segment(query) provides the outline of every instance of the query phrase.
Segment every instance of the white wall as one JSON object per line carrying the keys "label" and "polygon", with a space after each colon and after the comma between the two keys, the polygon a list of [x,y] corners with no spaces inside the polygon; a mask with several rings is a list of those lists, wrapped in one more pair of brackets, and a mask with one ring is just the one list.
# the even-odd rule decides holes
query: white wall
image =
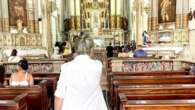
{"label": "white wall", "polygon": [[195,61],[195,30],[191,30],[189,33],[189,39],[190,43],[189,41],[190,47],[189,51],[190,50],[191,57],[192,55],[192,60]]}
{"label": "white wall", "polygon": [[[195,61],[195,19],[191,20],[193,21],[189,21],[189,30],[190,28],[189,35],[189,39],[190,49],[189,49],[193,60]],[[190,9],[195,10],[195,0],[189,0],[189,9],[192,8]]]}

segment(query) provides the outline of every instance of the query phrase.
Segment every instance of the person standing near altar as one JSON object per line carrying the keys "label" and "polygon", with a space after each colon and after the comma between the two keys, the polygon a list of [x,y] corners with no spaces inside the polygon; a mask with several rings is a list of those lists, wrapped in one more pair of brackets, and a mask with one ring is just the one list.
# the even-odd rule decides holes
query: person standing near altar
{"label": "person standing near altar", "polygon": [[22,58],[18,56],[17,57],[17,53],[18,53],[16,49],[13,49],[9,58],[8,57],[8,62],[18,63],[21,59],[22,61]]}

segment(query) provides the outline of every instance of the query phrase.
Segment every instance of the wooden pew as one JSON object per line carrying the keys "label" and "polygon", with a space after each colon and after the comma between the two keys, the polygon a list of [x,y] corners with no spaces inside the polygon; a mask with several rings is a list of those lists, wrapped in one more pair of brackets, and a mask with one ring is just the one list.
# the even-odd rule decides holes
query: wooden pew
{"label": "wooden pew", "polygon": [[28,94],[27,97],[27,102],[28,110],[48,110],[48,102],[47,91],[46,87],[47,81],[42,81],[39,85],[35,85],[30,87],[10,87],[0,88],[0,96],[5,96],[2,98],[8,99],[12,98],[22,93],[26,93]]}
{"label": "wooden pew", "polygon": [[119,94],[120,100],[120,110],[194,110],[195,108],[195,100],[191,99],[192,100],[187,99],[183,100],[184,99],[176,100],[128,100],[128,97],[127,96],[123,94]]}
{"label": "wooden pew", "polygon": [[127,95],[129,101],[130,100],[147,100],[156,99],[160,100],[171,99],[195,99],[195,84],[169,84],[163,85],[163,84],[161,85],[134,85],[124,86],[120,86],[117,88],[115,88],[115,91],[113,97],[113,102],[111,103],[114,103],[115,107],[119,107],[119,101],[118,94],[124,93],[123,94]]}
{"label": "wooden pew", "polygon": [[119,76],[113,77],[113,79],[112,80],[113,84],[117,85],[118,84],[191,84],[195,83],[195,75],[178,75],[176,76],[125,76],[127,77]]}
{"label": "wooden pew", "polygon": [[25,93],[18,95],[12,99],[10,99],[2,100],[4,96],[0,95],[0,110],[27,110],[27,105],[26,100],[27,94]]}
{"label": "wooden pew", "polygon": [[110,95],[111,105],[113,108],[113,102],[114,102],[116,98],[114,97],[116,96],[114,92],[115,91],[114,88],[122,85],[126,85],[139,84],[147,85],[152,84],[194,84],[195,82],[195,76],[191,75],[177,75],[175,76],[125,76],[127,77],[121,76],[114,76],[112,79],[112,83],[113,83],[110,88]]}
{"label": "wooden pew", "polygon": [[111,72],[107,74],[107,78],[110,86],[111,84],[112,86],[113,79],[114,77],[118,77],[123,76],[123,77],[136,76],[169,76],[184,75],[189,75],[189,72],[187,71],[158,71],[154,72]]}
{"label": "wooden pew", "polygon": [[112,84],[110,88],[110,91],[111,97],[114,91],[114,88],[115,86],[124,85],[141,84],[147,85],[145,84],[194,84],[195,82],[195,76],[193,75],[177,75],[175,76],[125,76],[127,77],[121,76],[115,76],[113,77],[111,83],[112,81],[111,85]]}
{"label": "wooden pew", "polygon": [[[58,79],[60,74],[58,73],[32,73],[34,80],[34,84],[37,84],[43,80],[47,80],[47,84],[46,88],[47,86],[47,90],[49,101],[49,107],[53,108],[54,107],[53,103],[54,105],[54,94],[57,84]],[[8,85],[9,85],[9,82],[10,74],[6,74],[6,78],[5,79]]]}
{"label": "wooden pew", "polygon": [[155,72],[112,72],[108,73],[107,77],[108,81],[109,90],[111,91],[113,83],[114,78],[113,80],[113,78],[119,76],[119,77],[121,76],[125,77],[134,76],[169,76],[184,75],[189,75],[189,72],[187,71],[157,71]]}

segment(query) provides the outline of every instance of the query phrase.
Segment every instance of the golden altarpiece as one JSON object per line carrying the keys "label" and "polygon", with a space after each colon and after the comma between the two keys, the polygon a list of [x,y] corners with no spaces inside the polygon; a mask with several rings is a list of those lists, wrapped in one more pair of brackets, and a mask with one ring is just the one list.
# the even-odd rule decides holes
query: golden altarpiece
{"label": "golden altarpiece", "polygon": [[[189,22],[188,18],[189,8],[189,0],[184,1],[182,0],[167,0],[169,1],[163,0],[143,0],[136,0],[136,2],[134,2],[134,7],[133,11],[136,11],[135,17],[136,16],[138,20],[136,22],[137,25],[136,34],[137,35],[136,40],[138,44],[143,44],[143,39],[142,32],[146,30],[148,32],[150,41],[151,41],[151,46],[148,48],[143,48],[147,51],[152,53],[150,54],[156,54],[162,56],[166,55],[168,56],[172,56],[181,58],[181,54],[185,53],[186,48],[189,48],[189,28],[188,24]],[[143,29],[142,26],[144,26],[144,22],[146,26],[147,24],[147,28]],[[143,4],[140,7],[139,4]],[[144,19],[148,19],[146,20],[144,21]],[[146,15],[143,14],[146,13]],[[137,29],[140,28],[142,29]]]}

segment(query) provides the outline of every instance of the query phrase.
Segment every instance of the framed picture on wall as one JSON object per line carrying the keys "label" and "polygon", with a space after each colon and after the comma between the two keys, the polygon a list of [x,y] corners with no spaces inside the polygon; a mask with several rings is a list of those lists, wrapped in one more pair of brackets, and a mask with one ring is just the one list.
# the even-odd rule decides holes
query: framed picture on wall
{"label": "framed picture on wall", "polygon": [[158,5],[158,21],[159,25],[161,23],[166,23],[175,22],[176,20],[176,0],[159,0]]}
{"label": "framed picture on wall", "polygon": [[8,0],[9,12],[9,20],[10,26],[17,26],[18,22],[22,23],[22,26],[27,26],[27,15],[26,4],[26,0]]}

